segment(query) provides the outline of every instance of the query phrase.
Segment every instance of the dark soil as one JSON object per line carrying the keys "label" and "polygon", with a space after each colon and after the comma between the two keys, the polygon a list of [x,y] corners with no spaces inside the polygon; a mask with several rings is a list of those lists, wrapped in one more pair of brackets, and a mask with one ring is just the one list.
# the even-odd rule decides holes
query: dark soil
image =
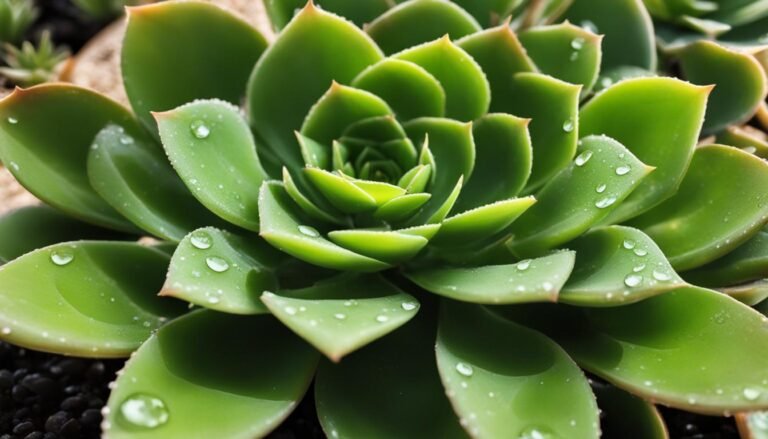
{"label": "dark soil", "polygon": [[49,30],[52,34],[53,41],[60,45],[64,45],[74,52],[80,48],[95,34],[109,23],[110,19],[96,19],[88,16],[73,5],[70,0],[36,0],[35,3],[40,12],[40,16],[30,29],[26,38],[37,41],[42,30]]}
{"label": "dark soil", "polygon": [[670,434],[670,438],[675,439],[740,439],[734,418],[729,418],[698,415],[683,411],[668,408],[660,407],[660,411],[665,420]]}

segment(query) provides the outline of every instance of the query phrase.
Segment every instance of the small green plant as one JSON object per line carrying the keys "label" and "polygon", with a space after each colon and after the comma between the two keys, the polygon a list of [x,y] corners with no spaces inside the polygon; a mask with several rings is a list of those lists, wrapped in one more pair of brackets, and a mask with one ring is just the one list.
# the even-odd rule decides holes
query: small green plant
{"label": "small green plant", "polygon": [[0,66],[0,77],[4,77],[19,86],[27,87],[53,81],[57,78],[59,65],[68,58],[69,52],[65,49],[56,47],[53,43],[49,31],[44,31],[41,36],[38,46],[36,48],[31,42],[26,41],[18,48],[10,44],[5,45],[6,54],[4,60],[7,66]]}
{"label": "small green plant", "polygon": [[37,18],[39,13],[32,0],[0,0],[0,43],[20,43],[30,26]]}
{"label": "small green plant", "polygon": [[[171,2],[131,9],[122,52],[122,75],[133,113],[101,95],[69,85],[51,84],[18,90],[0,102],[0,158],[20,182],[47,205],[19,210],[0,219],[0,338],[27,348],[87,357],[131,357],[115,384],[105,414],[104,437],[262,437],[277,427],[305,396],[314,398],[322,428],[331,438],[583,438],[640,436],[663,439],[667,433],[653,402],[705,414],[722,415],[768,409],[768,340],[765,278],[768,273],[768,164],[751,149],[699,141],[702,129],[721,135],[766,97],[765,72],[737,68],[754,55],[740,52],[715,64],[756,86],[734,85],[732,76],[659,77],[653,27],[643,3],[634,0],[514,1],[323,1],[318,5],[275,0],[266,3],[279,34],[271,45],[252,27],[209,3]],[[706,102],[721,87],[738,89],[741,97],[711,126],[704,117],[722,110]],[[611,383],[591,385],[583,369]]]}

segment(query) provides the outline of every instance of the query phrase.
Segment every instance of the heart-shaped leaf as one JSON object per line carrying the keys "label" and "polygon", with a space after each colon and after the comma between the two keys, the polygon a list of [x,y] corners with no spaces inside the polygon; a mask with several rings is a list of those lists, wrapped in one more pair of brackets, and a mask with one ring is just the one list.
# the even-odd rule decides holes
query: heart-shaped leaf
{"label": "heart-shaped leaf", "polygon": [[673,269],[659,248],[647,235],[636,229],[619,226],[610,226],[593,230],[567,245],[576,252],[576,261],[574,270],[561,294],[561,302],[585,306],[611,306],[634,302],[687,285]]}
{"label": "heart-shaped leaf", "polygon": [[701,128],[710,87],[698,87],[673,78],[639,78],[626,80],[608,88],[590,101],[581,109],[579,124],[580,136],[595,134],[604,134],[619,141],[643,162],[656,168],[643,184],[606,219],[604,223],[619,223],[638,215],[664,200],[676,191],[690,162]]}
{"label": "heart-shaped leaf", "polygon": [[521,261],[515,264],[482,266],[470,268],[449,268],[417,269],[407,272],[406,276],[412,281],[430,292],[461,301],[488,304],[505,304],[535,302],[556,301],[560,291],[571,273],[574,262],[574,252],[565,251],[535,259]]}
{"label": "heart-shaped leaf", "polygon": [[31,252],[0,268],[0,337],[8,342],[35,350],[87,357],[125,357],[139,346],[169,317],[179,313],[179,304],[156,296],[162,284],[169,258],[160,251],[132,243],[83,241],[59,244]]}
{"label": "heart-shaped leaf", "polygon": [[241,116],[238,108],[223,101],[213,100],[199,100],[163,113],[155,113],[163,144],[172,164],[193,195],[212,212],[229,222],[250,230],[257,231],[259,226],[258,203],[258,188],[267,176],[260,163],[249,127]]}
{"label": "heart-shaped leaf", "polygon": [[87,176],[86,166],[89,149],[94,138],[103,127],[110,123],[123,127],[130,136],[143,136],[142,127],[124,107],[92,91],[65,84],[49,84],[23,90],[19,88],[0,102],[0,159],[23,186],[41,200],[74,217],[103,226],[125,231],[136,231],[135,227],[103,200],[91,186]]}
{"label": "heart-shaped leaf", "polygon": [[317,8],[312,2],[308,2],[268,48],[254,68],[248,87],[247,105],[250,123],[260,139],[264,139],[264,148],[290,169],[296,169],[302,165],[301,155],[293,132],[299,128],[312,105],[316,102],[334,81],[347,84],[364,69],[382,59],[382,52],[367,35],[351,23],[337,16]]}
{"label": "heart-shaped leaf", "polygon": [[410,0],[392,8],[368,24],[365,28],[366,32],[373,38],[386,54],[392,54],[420,44],[437,39],[445,35],[455,39],[480,31],[481,27],[469,13],[454,3],[442,0]]}
{"label": "heart-shaped leaf", "polygon": [[259,299],[264,290],[274,290],[277,285],[277,280],[272,270],[274,263],[281,258],[274,256],[275,250],[260,240],[252,237],[246,238],[212,228],[204,228],[192,232],[180,242],[173,255],[166,281],[159,295],[175,297],[200,306],[223,312],[238,314],[258,314],[267,312]]}
{"label": "heart-shaped leaf", "polygon": [[[656,242],[677,270],[685,270],[698,267],[725,255],[755,234],[768,220],[768,196],[763,189],[768,183],[768,163],[739,149],[720,145],[711,145],[697,148],[689,169],[677,193],[671,198],[636,220],[632,224],[641,229]],[[728,181],[728,185],[712,184],[719,181]],[[733,188],[738,188],[739,195],[734,197]]]}
{"label": "heart-shaped leaf", "polygon": [[248,77],[254,65],[268,44],[261,34],[245,22],[214,4],[202,2],[167,2],[128,9],[129,19],[121,51],[123,80],[132,108],[142,122],[154,132],[155,121],[150,113],[169,110],[199,98],[219,98],[237,105],[245,93]]}
{"label": "heart-shaped leaf", "polygon": [[268,310],[289,328],[337,363],[348,354],[382,337],[406,323],[417,314],[419,306],[418,301],[377,275],[357,276],[341,276],[321,282],[305,289],[280,291],[279,295],[266,291],[261,297]]}
{"label": "heart-shaped leaf", "polygon": [[111,438],[133,438],[137,436],[169,437],[264,437],[285,419],[301,400],[310,384],[317,361],[317,353],[269,316],[235,316],[206,311],[199,311],[179,319],[163,328],[137,351],[118,378],[109,399],[104,435]]}
{"label": "heart-shaped leaf", "polygon": [[438,369],[447,394],[465,429],[475,438],[490,438],[509,437],[532,438],[561,437],[596,438],[600,436],[598,409],[590,387],[583,373],[561,348],[542,334],[501,318],[478,306],[446,301],[442,305],[436,350]]}

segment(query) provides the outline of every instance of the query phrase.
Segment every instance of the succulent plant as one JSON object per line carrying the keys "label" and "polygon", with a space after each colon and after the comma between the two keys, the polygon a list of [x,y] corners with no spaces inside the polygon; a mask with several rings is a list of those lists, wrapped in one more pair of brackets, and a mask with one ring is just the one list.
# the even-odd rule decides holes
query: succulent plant
{"label": "succulent plant", "polygon": [[0,77],[4,77],[19,86],[27,87],[53,81],[57,79],[61,65],[69,56],[69,51],[63,48],[55,46],[51,39],[50,32],[44,31],[41,36],[37,48],[29,41],[22,42],[21,47],[16,47],[10,44],[5,45],[6,54],[4,60],[7,66],[0,66]]}
{"label": "succulent plant", "polygon": [[[768,165],[750,149],[699,141],[711,87],[647,74],[657,69],[653,27],[643,3],[632,0],[578,0],[563,2],[333,1],[303,4],[277,0],[266,3],[279,33],[271,45],[245,22],[208,3],[170,2],[130,9],[122,53],[122,77],[134,113],[91,91],[58,83],[18,90],[0,102],[0,158],[23,185],[48,205],[13,211],[0,222],[0,338],[27,348],[87,357],[131,357],[116,382],[106,412],[105,437],[250,437],[267,435],[298,405],[312,383],[320,425],[330,437],[596,438],[623,437],[636,432],[658,439],[668,435],[653,402],[709,415],[768,409],[768,333],[765,309],[768,243],[762,230],[768,220]],[[610,383],[591,383],[583,370]],[[598,405],[607,415],[601,427]]]}
{"label": "succulent plant", "polygon": [[17,43],[21,41],[29,27],[36,19],[39,13],[32,0],[0,0],[0,43]]}

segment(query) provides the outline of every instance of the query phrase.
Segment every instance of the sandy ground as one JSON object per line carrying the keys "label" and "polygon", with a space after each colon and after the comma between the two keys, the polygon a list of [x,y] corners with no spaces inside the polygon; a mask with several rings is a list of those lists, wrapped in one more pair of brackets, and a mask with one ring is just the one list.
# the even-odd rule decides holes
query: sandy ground
{"label": "sandy ground", "polygon": [[[64,80],[99,91],[122,103],[128,103],[122,86],[119,61],[120,47],[125,24],[123,20],[118,20],[99,34],[78,53],[71,68],[64,73]],[[274,37],[264,10],[262,0],[206,0],[234,11],[257,28],[271,41]],[[33,196],[24,190],[7,170],[0,165],[0,215],[15,208],[39,202]],[[0,99],[10,91],[0,88]]]}

